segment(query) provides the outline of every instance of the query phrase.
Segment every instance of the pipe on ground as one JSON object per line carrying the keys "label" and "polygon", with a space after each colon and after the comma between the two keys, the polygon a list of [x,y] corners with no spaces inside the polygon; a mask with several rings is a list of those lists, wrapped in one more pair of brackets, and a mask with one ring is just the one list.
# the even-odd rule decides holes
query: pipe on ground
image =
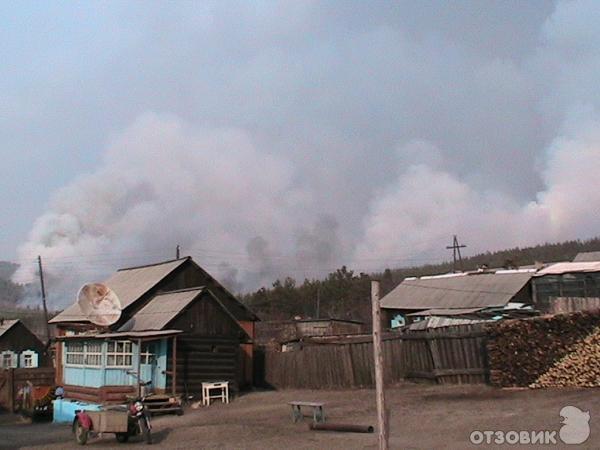
{"label": "pipe on ground", "polygon": [[317,431],[335,431],[344,432],[367,433],[374,433],[374,426],[358,425],[347,424],[333,423],[309,423],[309,429]]}

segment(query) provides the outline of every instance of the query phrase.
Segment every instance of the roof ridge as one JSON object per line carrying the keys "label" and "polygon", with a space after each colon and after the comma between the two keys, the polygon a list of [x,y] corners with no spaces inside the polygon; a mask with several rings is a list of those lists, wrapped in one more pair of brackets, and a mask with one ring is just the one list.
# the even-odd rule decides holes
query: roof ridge
{"label": "roof ridge", "polygon": [[168,260],[156,263],[149,264],[137,266],[128,267],[117,269],[117,272],[131,270],[139,269],[156,266],[171,263],[178,261],[184,262],[182,261],[191,259],[191,256],[186,256],[186,257],[175,259]]}

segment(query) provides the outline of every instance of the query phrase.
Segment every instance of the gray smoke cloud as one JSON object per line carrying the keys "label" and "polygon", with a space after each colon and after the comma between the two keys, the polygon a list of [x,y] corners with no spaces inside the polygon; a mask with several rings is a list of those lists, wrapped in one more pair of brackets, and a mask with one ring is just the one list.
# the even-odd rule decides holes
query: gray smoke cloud
{"label": "gray smoke cloud", "polygon": [[[456,233],[472,252],[564,239],[592,237],[598,234],[600,137],[600,92],[596,88],[600,59],[600,30],[597,26],[600,8],[592,1],[546,2],[277,2],[261,4],[215,2],[198,5],[132,7],[124,17],[137,32],[137,46],[126,40],[89,85],[105,96],[89,103],[112,121],[105,134],[111,137],[96,168],[58,190],[18,251],[21,261],[44,255],[50,271],[69,293],[72,285],[98,278],[125,263],[146,262],[178,243],[211,272],[237,290],[255,289],[287,274],[299,279],[325,274],[343,263],[363,272],[448,258],[444,247]],[[34,267],[24,266],[13,278],[23,281],[34,276]],[[112,255],[113,260],[87,258],[80,255]],[[71,299],[56,297],[56,305],[70,304]]]}

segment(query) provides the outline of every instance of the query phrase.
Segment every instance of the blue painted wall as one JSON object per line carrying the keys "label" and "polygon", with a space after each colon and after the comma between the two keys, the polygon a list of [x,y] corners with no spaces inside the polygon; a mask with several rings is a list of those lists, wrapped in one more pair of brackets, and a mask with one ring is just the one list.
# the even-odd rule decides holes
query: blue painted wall
{"label": "blue painted wall", "polygon": [[[131,367],[114,368],[110,367],[106,367],[106,360],[107,342],[102,345],[102,367],[88,367],[81,365],[70,365],[66,364],[66,351],[63,352],[64,383],[70,385],[92,387],[132,385],[137,385],[138,378],[135,374],[138,368],[138,363],[140,350],[136,342],[133,343],[132,350],[133,354]],[[140,366],[142,381],[153,381],[152,387],[165,389],[166,383],[166,374],[162,373],[166,370],[167,365],[168,339],[163,339],[154,343],[154,350],[156,353],[156,358],[154,364],[144,364]]]}

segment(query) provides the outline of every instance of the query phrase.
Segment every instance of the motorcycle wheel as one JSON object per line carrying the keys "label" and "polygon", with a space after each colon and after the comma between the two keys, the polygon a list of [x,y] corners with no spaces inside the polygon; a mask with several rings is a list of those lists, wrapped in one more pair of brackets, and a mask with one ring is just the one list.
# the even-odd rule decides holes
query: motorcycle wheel
{"label": "motorcycle wheel", "polygon": [[125,443],[127,442],[129,438],[129,434],[126,432],[122,432],[124,433],[116,433],[116,440],[120,443]]}
{"label": "motorcycle wheel", "polygon": [[88,430],[81,425],[81,423],[77,422],[75,428],[75,436],[76,440],[79,445],[85,445],[88,439],[89,430]]}
{"label": "motorcycle wheel", "polygon": [[146,420],[142,419],[140,422],[141,433],[144,439],[147,444],[152,444],[152,438],[150,429],[148,427]]}

